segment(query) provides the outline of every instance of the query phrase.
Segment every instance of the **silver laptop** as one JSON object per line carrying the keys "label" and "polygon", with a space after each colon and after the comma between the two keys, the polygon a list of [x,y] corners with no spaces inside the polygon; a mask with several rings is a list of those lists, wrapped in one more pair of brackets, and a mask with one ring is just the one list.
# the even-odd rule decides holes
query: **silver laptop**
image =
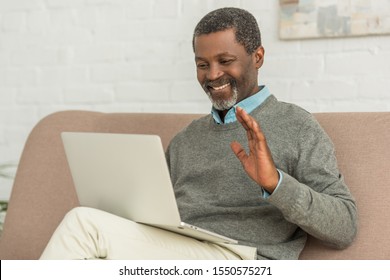
{"label": "silver laptop", "polygon": [[78,197],[80,205],[95,208],[141,223],[157,227],[201,240],[228,243],[237,243],[237,241],[209,231],[185,223],[181,221],[160,136],[154,135],[122,134],[75,132],[63,132],[61,136]]}

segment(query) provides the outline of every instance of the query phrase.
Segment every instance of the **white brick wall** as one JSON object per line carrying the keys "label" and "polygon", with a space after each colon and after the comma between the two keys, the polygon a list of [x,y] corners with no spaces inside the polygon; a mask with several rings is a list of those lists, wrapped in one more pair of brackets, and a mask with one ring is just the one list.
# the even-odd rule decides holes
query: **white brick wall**
{"label": "white brick wall", "polygon": [[[390,36],[284,41],[278,40],[278,1],[267,0],[74,0],[0,0],[0,163],[17,162],[28,134],[36,122],[44,116],[58,110],[75,109],[96,110],[108,112],[120,111],[133,112],[175,112],[208,113],[210,104],[196,81],[191,42],[193,27],[207,11],[224,6],[238,6],[249,10],[257,17],[262,31],[263,43],[266,50],[265,63],[260,72],[261,83],[266,83],[278,98],[285,101],[296,103],[313,112],[326,111],[390,111]],[[7,183],[2,180],[0,184],[0,199],[8,197],[11,182]]]}

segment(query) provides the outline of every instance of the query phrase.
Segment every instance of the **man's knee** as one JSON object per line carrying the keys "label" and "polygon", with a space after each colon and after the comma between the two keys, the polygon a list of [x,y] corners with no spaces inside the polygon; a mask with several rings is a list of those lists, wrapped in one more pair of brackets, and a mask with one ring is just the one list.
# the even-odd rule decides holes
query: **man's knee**
{"label": "man's knee", "polygon": [[85,221],[90,218],[93,214],[94,211],[98,211],[96,209],[85,207],[77,206],[79,207],[72,208],[64,217],[63,222],[66,223],[72,223]]}
{"label": "man's knee", "polygon": [[75,216],[84,215],[88,212],[90,208],[80,206],[76,206],[78,207],[75,207],[70,210],[66,213],[65,217],[71,217]]}

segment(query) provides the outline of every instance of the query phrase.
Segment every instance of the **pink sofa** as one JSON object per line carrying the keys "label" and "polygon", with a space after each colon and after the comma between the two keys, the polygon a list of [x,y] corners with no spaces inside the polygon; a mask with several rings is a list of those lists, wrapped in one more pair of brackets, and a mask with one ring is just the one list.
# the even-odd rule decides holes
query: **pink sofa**
{"label": "pink sofa", "polygon": [[[49,115],[37,124],[30,134],[21,157],[12,192],[3,232],[0,241],[0,259],[38,259],[51,235],[67,211],[79,204],[76,196],[60,138],[60,131],[82,131],[156,134],[161,135],[165,148],[174,134],[200,115],[180,114],[169,114],[105,113],[81,111],[65,111]],[[359,231],[356,239],[350,247],[344,250],[336,250],[324,247],[316,240],[310,237],[306,246],[301,255],[300,259],[390,259],[390,112],[384,113],[322,113],[315,116],[333,140],[336,147],[339,166],[357,202],[359,217]]]}

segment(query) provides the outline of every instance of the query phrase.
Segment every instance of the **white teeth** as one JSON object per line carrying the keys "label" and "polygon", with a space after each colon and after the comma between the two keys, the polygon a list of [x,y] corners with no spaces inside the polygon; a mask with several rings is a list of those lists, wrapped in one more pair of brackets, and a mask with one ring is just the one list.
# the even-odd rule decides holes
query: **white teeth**
{"label": "white teeth", "polygon": [[214,90],[221,90],[229,86],[231,84],[229,83],[226,84],[219,87],[213,87]]}

